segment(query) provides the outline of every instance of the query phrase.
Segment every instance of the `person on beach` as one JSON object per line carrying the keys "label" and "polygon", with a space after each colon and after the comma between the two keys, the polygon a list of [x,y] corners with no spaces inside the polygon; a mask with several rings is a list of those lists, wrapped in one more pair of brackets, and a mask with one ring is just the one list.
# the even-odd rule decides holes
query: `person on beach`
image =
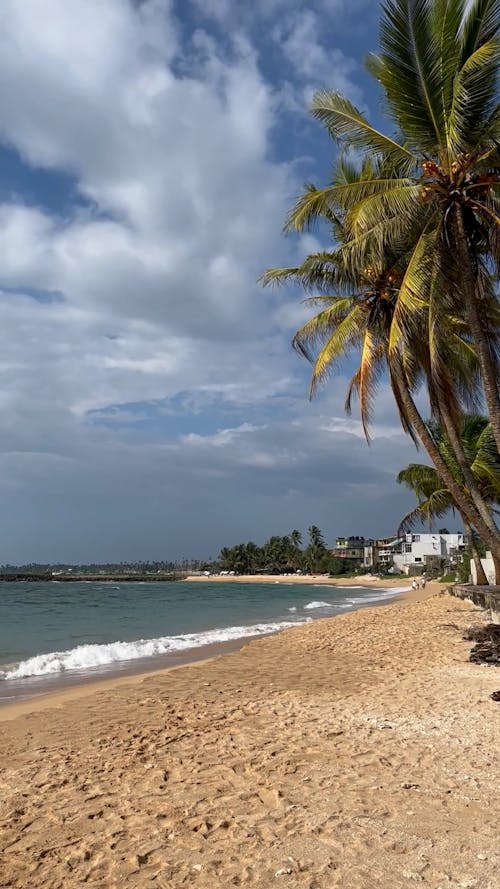
{"label": "person on beach", "polygon": [[414,590],[418,589],[418,585],[416,580],[414,579],[411,586],[412,590]]}

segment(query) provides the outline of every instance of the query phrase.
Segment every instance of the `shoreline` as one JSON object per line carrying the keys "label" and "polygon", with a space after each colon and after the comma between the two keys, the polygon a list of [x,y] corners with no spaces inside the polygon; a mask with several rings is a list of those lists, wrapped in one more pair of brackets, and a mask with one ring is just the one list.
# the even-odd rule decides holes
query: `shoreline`
{"label": "shoreline", "polygon": [[[191,665],[204,664],[223,656],[239,652],[245,647],[266,638],[270,638],[307,625],[304,623],[292,628],[288,628],[255,637],[242,637],[227,642],[217,643],[187,650],[177,655],[165,655],[151,658],[152,663],[147,668],[144,661],[134,666],[134,661],[124,662],[126,666],[113,669],[112,665],[107,672],[115,674],[106,676],[106,670],[97,675],[68,677],[68,685],[62,685],[16,700],[0,703],[0,723],[8,721],[22,715],[61,706],[74,699],[83,697],[105,689],[110,691],[116,686],[139,683],[150,677],[159,676]],[[431,581],[424,590],[407,590],[397,593],[392,597],[361,605],[349,612],[374,608],[385,607],[397,602],[412,602],[423,601],[441,590],[445,586]],[[394,579],[379,589],[400,589],[400,583]],[[342,615],[314,618],[314,623],[333,620]],[[165,665],[164,660],[167,658],[178,662]],[[373,584],[366,584],[367,588],[379,588]],[[346,588],[353,588],[346,583]],[[25,680],[12,680],[16,682]],[[159,666],[158,661],[163,661]]]}
{"label": "shoreline", "polygon": [[184,578],[184,582],[194,583],[199,582],[220,582],[274,584],[279,583],[288,584],[323,585],[356,587],[354,586],[389,588],[411,582],[412,578],[406,577],[393,578],[389,577],[379,578],[375,575],[368,574],[356,576],[346,575],[332,577],[320,574],[306,575],[256,574],[252,575],[211,575],[207,576],[199,575],[188,575]]}
{"label": "shoreline", "polygon": [[171,889],[245,886],[266,889],[276,881],[311,889],[403,889],[419,881],[433,889],[464,885],[494,889],[500,862],[498,847],[500,707],[489,696],[500,685],[499,671],[469,663],[462,630],[485,619],[473,604],[425,589],[423,601],[403,599],[323,619],[247,643],[236,653],[92,689],[0,724],[0,768],[2,772],[0,828],[3,880],[13,889],[47,889],[54,884],[72,887],[85,883],[127,889],[155,885]]}

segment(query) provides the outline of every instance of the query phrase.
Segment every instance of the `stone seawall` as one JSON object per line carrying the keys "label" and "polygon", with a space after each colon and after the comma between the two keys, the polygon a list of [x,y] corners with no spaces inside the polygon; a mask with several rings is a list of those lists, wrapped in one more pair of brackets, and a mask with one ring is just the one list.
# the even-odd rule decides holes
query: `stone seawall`
{"label": "stone seawall", "polygon": [[448,588],[449,592],[453,595],[459,598],[468,600],[485,609],[490,611],[491,615],[491,621],[496,624],[500,624],[500,586],[478,586],[470,584],[456,584]]}

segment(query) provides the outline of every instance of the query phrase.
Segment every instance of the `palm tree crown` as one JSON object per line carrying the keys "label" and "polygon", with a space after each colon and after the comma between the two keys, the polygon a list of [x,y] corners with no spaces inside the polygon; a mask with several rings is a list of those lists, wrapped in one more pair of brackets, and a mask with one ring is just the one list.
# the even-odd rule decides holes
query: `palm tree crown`
{"label": "palm tree crown", "polygon": [[[461,438],[473,472],[483,495],[492,505],[500,504],[500,456],[496,448],[489,422],[484,416],[464,415],[461,421]],[[401,519],[398,534],[410,530],[417,521],[427,521],[432,526],[434,519],[443,517],[448,510],[457,508],[451,493],[444,485],[435,468],[427,464],[412,463],[400,472],[397,478],[398,482],[405,485],[414,492],[419,504]],[[459,477],[460,473],[453,451],[444,431],[435,424],[428,424],[444,458],[454,475]]]}

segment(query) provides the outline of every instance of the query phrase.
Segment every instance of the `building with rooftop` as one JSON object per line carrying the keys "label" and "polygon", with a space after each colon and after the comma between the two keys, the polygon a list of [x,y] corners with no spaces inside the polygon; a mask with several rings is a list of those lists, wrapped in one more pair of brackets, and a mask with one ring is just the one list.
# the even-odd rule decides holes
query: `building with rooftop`
{"label": "building with rooftop", "polygon": [[457,564],[466,546],[466,539],[464,534],[459,532],[451,533],[439,533],[421,533],[417,534],[409,533],[395,539],[391,542],[387,542],[383,548],[379,550],[379,565],[389,565],[391,561],[395,568],[402,573],[416,573],[432,567],[438,567],[444,563]]}
{"label": "building with rooftop", "polygon": [[397,572],[415,574],[424,570],[434,568],[438,569],[445,563],[457,564],[466,545],[464,533],[437,532],[439,533],[411,533],[399,536],[374,539],[359,536],[337,537],[335,545],[331,551],[335,557],[346,561],[354,568],[361,565],[367,569],[388,570],[393,567]]}

